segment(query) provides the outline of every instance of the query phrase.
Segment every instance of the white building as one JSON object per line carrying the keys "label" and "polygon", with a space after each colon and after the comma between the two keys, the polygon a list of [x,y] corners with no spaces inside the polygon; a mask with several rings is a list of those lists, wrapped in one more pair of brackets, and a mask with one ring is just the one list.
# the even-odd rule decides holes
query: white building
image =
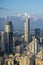
{"label": "white building", "polygon": [[29,38],[30,26],[30,22],[28,17],[27,16],[24,24],[24,39],[27,44],[29,42]]}
{"label": "white building", "polygon": [[32,54],[37,54],[39,50],[39,43],[37,39],[35,37],[30,44],[29,42],[29,48],[30,52],[34,53]]}

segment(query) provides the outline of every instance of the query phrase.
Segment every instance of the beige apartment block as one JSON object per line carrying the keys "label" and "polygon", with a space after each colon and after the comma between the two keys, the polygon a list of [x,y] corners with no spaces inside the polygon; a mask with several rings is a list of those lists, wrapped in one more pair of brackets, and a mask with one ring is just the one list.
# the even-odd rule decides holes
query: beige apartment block
{"label": "beige apartment block", "polygon": [[16,54],[15,57],[16,59],[19,63],[19,65],[34,65],[34,58],[33,54],[30,54],[21,56],[18,54]]}
{"label": "beige apartment block", "polygon": [[35,64],[38,65],[43,65],[43,60],[37,57],[35,60]]}
{"label": "beige apartment block", "polygon": [[5,59],[5,63],[4,61],[5,65],[14,65],[14,61],[11,59]]}
{"label": "beige apartment block", "polygon": [[40,57],[38,58],[43,59],[43,48],[41,49],[40,50],[36,56],[36,57]]}
{"label": "beige apartment block", "polygon": [[36,56],[36,57],[35,61],[36,65],[43,65],[43,47],[38,53]]}
{"label": "beige apartment block", "polygon": [[6,57],[4,61],[5,65],[14,65],[14,57],[11,53],[7,58]]}
{"label": "beige apartment block", "polygon": [[17,57],[16,59],[19,63],[19,65],[29,65],[29,60],[28,56],[23,56],[25,57]]}

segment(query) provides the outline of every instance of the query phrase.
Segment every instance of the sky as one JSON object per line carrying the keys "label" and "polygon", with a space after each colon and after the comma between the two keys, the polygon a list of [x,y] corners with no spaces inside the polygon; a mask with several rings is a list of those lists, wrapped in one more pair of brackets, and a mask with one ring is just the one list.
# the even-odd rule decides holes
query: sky
{"label": "sky", "polygon": [[24,14],[26,12],[32,15],[37,14],[43,14],[43,0],[0,0],[0,16],[13,16],[18,13]]}

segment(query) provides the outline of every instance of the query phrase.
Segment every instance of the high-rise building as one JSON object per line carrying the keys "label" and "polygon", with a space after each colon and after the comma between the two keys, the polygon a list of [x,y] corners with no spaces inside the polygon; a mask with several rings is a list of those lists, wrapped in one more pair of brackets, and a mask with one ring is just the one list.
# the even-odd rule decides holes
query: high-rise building
{"label": "high-rise building", "polygon": [[38,53],[40,48],[39,46],[39,42],[34,36],[32,42],[29,43],[29,48],[30,52],[34,53],[32,54],[37,54]]}
{"label": "high-rise building", "polygon": [[35,35],[36,39],[38,39],[39,41],[40,37],[40,28],[36,28],[35,31]]}
{"label": "high-rise building", "polygon": [[28,17],[26,17],[24,25],[24,39],[26,43],[29,43],[29,38],[30,26],[30,22]]}
{"label": "high-rise building", "polygon": [[13,51],[13,27],[12,22],[7,22],[5,25],[5,52],[9,52],[9,53]]}
{"label": "high-rise building", "polygon": [[0,32],[0,52],[1,50],[1,30]]}
{"label": "high-rise building", "polygon": [[3,30],[1,33],[1,49],[4,53],[5,49],[5,32]]}

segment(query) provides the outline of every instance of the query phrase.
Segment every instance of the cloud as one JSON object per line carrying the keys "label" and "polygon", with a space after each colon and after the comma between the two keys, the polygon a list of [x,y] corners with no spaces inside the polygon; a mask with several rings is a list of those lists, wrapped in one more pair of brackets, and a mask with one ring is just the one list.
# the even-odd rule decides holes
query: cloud
{"label": "cloud", "polygon": [[2,10],[7,11],[8,9],[1,6],[0,7],[0,11],[4,11]]}
{"label": "cloud", "polygon": [[40,18],[36,15],[31,15],[31,19],[33,19],[33,21],[36,21]]}
{"label": "cloud", "polygon": [[6,8],[0,7],[0,10],[4,10]]}
{"label": "cloud", "polygon": [[[39,14],[41,15],[35,14],[36,15],[31,15],[28,13],[20,14],[22,13],[17,13],[13,16],[8,16],[11,18],[9,19],[14,19],[16,17],[20,19],[25,20],[26,17],[30,18],[30,20],[32,20],[36,22],[38,19],[43,19],[43,15]],[[7,18],[6,14],[5,16],[0,16],[0,18],[8,19]],[[0,8],[0,9],[4,10],[2,9],[6,9],[4,8]]]}
{"label": "cloud", "polygon": [[25,12],[24,14],[18,13],[16,13],[16,16],[22,18],[24,21],[26,17],[27,17],[33,20],[33,21],[37,21],[39,17],[38,15],[30,15],[29,13]]}
{"label": "cloud", "polygon": [[21,16],[21,13],[16,13],[16,16]]}
{"label": "cloud", "polygon": [[38,17],[34,17],[34,19],[32,20],[37,21],[38,19]]}
{"label": "cloud", "polygon": [[23,14],[25,15],[25,17],[31,18],[31,16],[27,13]]}
{"label": "cloud", "polygon": [[5,19],[7,19],[7,16],[2,17]]}

